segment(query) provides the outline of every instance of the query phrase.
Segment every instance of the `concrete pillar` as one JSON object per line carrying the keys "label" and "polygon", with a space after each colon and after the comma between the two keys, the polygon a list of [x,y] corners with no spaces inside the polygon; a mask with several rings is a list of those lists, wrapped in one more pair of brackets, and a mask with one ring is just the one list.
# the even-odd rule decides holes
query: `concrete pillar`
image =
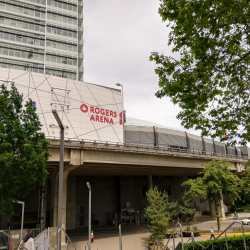
{"label": "concrete pillar", "polygon": [[66,220],[67,218],[66,229],[68,230],[77,228],[76,227],[76,177],[68,177],[68,181],[67,195],[67,202],[66,206],[68,213],[66,213]]}
{"label": "concrete pillar", "polygon": [[152,175],[148,175],[147,177],[148,183],[148,189],[153,189],[153,184]]}
{"label": "concrete pillar", "polygon": [[[64,170],[63,177],[63,189],[62,206],[62,228],[64,228],[66,232],[66,216],[67,199],[67,184],[68,176],[69,172],[65,172]],[[65,235],[63,231],[62,234],[62,244],[65,243]]]}
{"label": "concrete pillar", "polygon": [[222,198],[219,205],[221,206],[219,206],[220,212],[220,213],[223,219],[225,219],[225,212],[224,205],[223,196],[222,194]]}
{"label": "concrete pillar", "polygon": [[[224,219],[225,217],[225,211],[224,207],[223,196],[222,199],[219,203],[219,212],[222,218]],[[210,208],[210,215],[212,218],[216,218],[216,211],[215,202],[213,201],[214,202],[209,204],[211,205]]]}
{"label": "concrete pillar", "polygon": [[[58,171],[53,173],[52,172],[51,179],[51,201],[53,212],[53,224],[52,222],[53,227],[57,227],[57,223],[58,199]],[[63,176],[63,190],[62,207],[63,211],[62,212],[62,226],[65,230],[66,220],[66,213],[67,195],[67,183],[68,171],[64,171]]]}
{"label": "concrete pillar", "polygon": [[244,166],[241,164],[243,163],[237,162],[236,161],[235,166],[237,172],[242,172],[244,170]]}
{"label": "concrete pillar", "polygon": [[[57,223],[58,205],[58,171],[53,173],[52,172],[51,179],[51,201],[53,212],[53,227],[57,227]],[[67,194],[67,183],[68,173],[70,172],[64,172],[63,175],[63,188],[62,207],[62,228],[66,229],[66,214]],[[62,231],[62,239],[61,241],[63,245],[65,242],[65,235]]]}
{"label": "concrete pillar", "polygon": [[55,169],[50,173],[51,179],[51,211],[50,226],[53,227],[57,227],[57,213],[58,207],[57,209],[58,203],[58,171],[59,170]]}

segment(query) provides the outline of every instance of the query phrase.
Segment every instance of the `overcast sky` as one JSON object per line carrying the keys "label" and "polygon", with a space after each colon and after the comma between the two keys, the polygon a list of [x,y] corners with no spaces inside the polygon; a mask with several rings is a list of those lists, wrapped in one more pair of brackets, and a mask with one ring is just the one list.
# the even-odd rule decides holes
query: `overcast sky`
{"label": "overcast sky", "polygon": [[184,130],[176,118],[179,108],[173,105],[168,98],[159,99],[155,97],[155,93],[158,89],[158,78],[154,71],[156,65],[149,61],[150,52],[155,51],[162,52],[166,55],[171,55],[171,48],[167,46],[168,40],[168,30],[166,23],[162,23],[161,18],[158,13],[159,4],[159,0],[84,0],[84,81],[107,86],[114,87],[117,82],[123,84],[124,88],[124,92],[125,108],[129,117],[150,121],[172,128]]}

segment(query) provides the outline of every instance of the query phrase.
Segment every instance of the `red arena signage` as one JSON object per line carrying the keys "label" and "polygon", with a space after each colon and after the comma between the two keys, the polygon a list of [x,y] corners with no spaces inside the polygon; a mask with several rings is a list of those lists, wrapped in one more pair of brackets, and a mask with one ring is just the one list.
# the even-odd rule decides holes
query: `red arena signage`
{"label": "red arena signage", "polygon": [[97,107],[89,106],[85,104],[83,104],[80,106],[80,110],[85,113],[89,111],[89,112],[93,114],[91,114],[90,121],[95,121],[99,122],[106,123],[114,124],[113,119],[117,117],[117,112],[115,111],[105,109],[101,109]]}

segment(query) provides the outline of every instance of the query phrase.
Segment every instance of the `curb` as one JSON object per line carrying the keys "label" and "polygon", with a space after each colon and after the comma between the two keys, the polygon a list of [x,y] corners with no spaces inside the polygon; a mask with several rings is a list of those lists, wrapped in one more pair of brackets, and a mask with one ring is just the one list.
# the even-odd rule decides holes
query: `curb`
{"label": "curb", "polygon": [[[227,234],[227,236],[230,235],[232,236],[237,235],[242,235],[242,233],[231,233]],[[209,235],[201,235],[199,236],[206,237],[212,237]],[[250,235],[250,233],[245,233],[245,235]],[[216,235],[213,236],[217,237],[220,236],[218,235],[220,234]],[[226,235],[223,235],[225,234],[221,235],[223,237]]]}

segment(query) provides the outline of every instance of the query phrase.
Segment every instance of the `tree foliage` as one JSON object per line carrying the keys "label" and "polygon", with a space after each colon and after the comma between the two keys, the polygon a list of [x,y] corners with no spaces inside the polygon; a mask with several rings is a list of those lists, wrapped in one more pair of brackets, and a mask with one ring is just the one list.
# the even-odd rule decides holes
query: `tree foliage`
{"label": "tree foliage", "polygon": [[217,222],[218,226],[218,232],[220,229],[220,224],[219,203],[222,199],[222,195],[227,196],[234,204],[234,201],[240,199],[241,188],[243,184],[240,178],[232,173],[229,167],[230,163],[223,160],[219,161],[213,160],[207,164],[203,164],[205,167],[200,174],[201,176],[196,179],[190,179],[182,184],[186,187],[185,196],[196,198],[196,197],[201,196],[205,199],[214,202],[216,211]]}
{"label": "tree foliage", "polygon": [[160,98],[166,96],[170,97],[174,104],[178,104],[182,110],[176,117],[181,120],[185,128],[189,128],[193,127],[202,131],[202,136],[211,135],[213,138],[222,136],[227,130],[227,138],[223,138],[231,144],[236,144],[236,137],[240,137],[242,145],[250,141],[250,66],[250,8],[249,1],[243,0],[234,1],[222,0],[206,0],[202,1],[196,0],[160,0],[160,4],[159,13],[162,19],[170,29],[169,40],[168,45],[172,45],[172,51],[178,53],[177,57],[168,56],[155,52],[151,54],[150,59],[158,64],[158,66],[155,71],[159,78],[159,90],[155,95]]}
{"label": "tree foliage", "polygon": [[159,238],[162,239],[166,232],[169,224],[169,221],[173,220],[173,215],[175,214],[176,202],[169,202],[168,200],[168,196],[165,191],[163,193],[159,191],[157,187],[153,188],[155,189],[150,189],[146,194],[149,205],[145,208],[145,216],[147,219],[147,223],[153,238],[155,239]]}
{"label": "tree foliage", "polygon": [[182,220],[184,223],[189,225],[189,229],[194,222],[195,224],[196,219],[195,218],[196,208],[194,208],[193,204],[193,200],[191,196],[188,196],[184,194],[183,199],[184,206],[180,206],[180,211],[182,215]]}
{"label": "tree foliage", "polygon": [[246,200],[247,199],[249,202],[250,198],[250,161],[249,159],[245,165],[245,170],[242,175],[243,187],[243,194],[242,194]]}
{"label": "tree foliage", "polygon": [[10,91],[2,84],[0,88],[0,214],[10,218],[13,212],[13,201],[26,196],[30,190],[34,189],[38,183],[43,183],[47,175],[45,168],[49,156],[48,149],[48,144],[43,133],[41,133],[41,124],[38,116],[36,113],[36,108],[32,107],[32,101],[30,100],[26,102],[25,106],[22,105],[23,97],[18,91],[14,85],[12,84]]}

